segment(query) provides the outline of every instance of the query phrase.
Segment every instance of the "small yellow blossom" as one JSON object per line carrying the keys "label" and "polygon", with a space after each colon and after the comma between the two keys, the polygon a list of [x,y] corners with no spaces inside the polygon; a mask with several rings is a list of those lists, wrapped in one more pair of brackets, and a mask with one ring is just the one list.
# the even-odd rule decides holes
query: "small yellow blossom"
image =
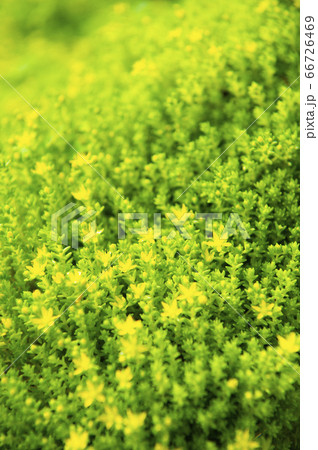
{"label": "small yellow blossom", "polygon": [[98,421],[100,421],[104,423],[107,429],[111,429],[114,425],[116,429],[121,429],[123,424],[123,418],[118,412],[118,408],[115,406],[105,406],[105,412],[100,417],[99,415]]}
{"label": "small yellow blossom", "polygon": [[176,299],[174,299],[171,304],[166,303],[162,302],[162,305],[164,309],[164,312],[160,313],[163,318],[169,318],[174,319],[178,317],[182,312],[182,309],[179,308]]}
{"label": "small yellow blossom", "polygon": [[46,263],[40,263],[39,261],[35,260],[34,259],[32,266],[27,266],[27,268],[31,276],[31,279],[42,277],[44,274]]}
{"label": "small yellow blossom", "polygon": [[191,283],[190,287],[186,287],[181,284],[179,284],[179,289],[181,292],[181,293],[178,298],[181,299],[183,299],[189,302],[189,304],[193,304],[194,298],[198,297],[198,296],[202,295],[202,292],[198,290],[196,281],[195,283],[194,281],[193,283]]}
{"label": "small yellow blossom", "polygon": [[33,298],[36,299],[40,298],[42,294],[40,290],[39,289],[35,289],[32,294]]}
{"label": "small yellow blossom", "polygon": [[123,309],[125,305],[126,301],[125,297],[116,296],[114,302],[111,302],[112,305],[115,306],[120,309]]}
{"label": "small yellow blossom", "polygon": [[140,299],[144,293],[146,285],[145,283],[141,283],[137,285],[131,285],[131,288],[134,294],[135,299]]}
{"label": "small yellow blossom", "polygon": [[76,168],[84,166],[88,164],[92,164],[95,162],[96,162],[97,157],[95,155],[93,156],[89,153],[85,155],[83,154],[79,154],[75,156],[73,160],[70,161],[73,168]]}
{"label": "small yellow blossom", "polygon": [[37,325],[39,329],[45,328],[51,325],[55,320],[58,316],[54,316],[53,313],[53,308],[49,308],[48,310],[44,307],[42,307],[41,310],[42,315],[40,318],[36,318],[32,319],[32,322],[36,325]]}
{"label": "small yellow blossom", "polygon": [[125,369],[116,371],[116,379],[118,380],[120,388],[127,389],[131,387],[131,381],[133,378],[133,376],[130,367],[128,367]]}
{"label": "small yellow blossom", "polygon": [[78,375],[84,372],[93,368],[94,368],[94,365],[89,357],[84,353],[82,353],[79,358],[75,358],[74,361],[74,363],[76,367],[76,369],[74,373],[76,375]]}
{"label": "small yellow blossom", "polygon": [[104,265],[106,267],[108,267],[110,265],[111,259],[111,254],[103,251],[98,250],[96,254],[97,259],[101,261]]}
{"label": "small yellow blossom", "polygon": [[129,435],[130,434],[138,430],[143,424],[145,420],[146,416],[146,412],[138,413],[134,413],[130,410],[127,411],[127,416],[124,421],[125,426],[124,430],[125,434]]}
{"label": "small yellow blossom", "polygon": [[118,266],[121,271],[124,272],[124,273],[129,271],[136,267],[137,266],[133,264],[131,257],[130,257],[125,261],[119,261]]}
{"label": "small yellow blossom", "polygon": [[214,232],[213,233],[213,239],[208,241],[206,241],[206,244],[211,247],[213,247],[219,252],[223,251],[223,247],[229,247],[231,244],[225,239],[220,238],[218,234]]}
{"label": "small yellow blossom", "polygon": [[252,308],[260,314],[257,315],[257,319],[261,319],[266,316],[272,316],[272,310],[274,307],[274,303],[268,304],[266,303],[263,299],[260,306],[252,306]]}
{"label": "small yellow blossom", "polygon": [[155,450],[169,450],[169,447],[166,446],[160,443],[156,443],[154,449]]}
{"label": "small yellow blossom", "polygon": [[64,278],[64,274],[60,272],[56,273],[56,274],[52,276],[53,280],[56,284],[61,284],[61,283]]}
{"label": "small yellow blossom", "polygon": [[148,61],[144,58],[142,58],[134,63],[132,73],[133,76],[141,75],[151,76],[155,76],[158,74],[158,70],[156,65],[153,61]]}
{"label": "small yellow blossom", "polygon": [[211,253],[207,250],[209,249],[206,249],[204,254],[204,258],[207,263],[208,261],[208,263],[212,261],[214,257],[214,252]]}
{"label": "small yellow blossom", "polygon": [[1,320],[3,324],[4,328],[8,329],[12,326],[12,322],[11,318],[2,318]]}
{"label": "small yellow blossom", "polygon": [[71,284],[76,284],[79,282],[84,283],[86,278],[82,277],[82,272],[80,271],[74,270],[67,273],[68,278],[68,282]]}
{"label": "small yellow blossom", "polygon": [[149,242],[153,243],[154,241],[154,232],[152,228],[150,228],[145,232],[140,230],[138,234],[139,234],[139,241],[142,242]]}
{"label": "small yellow blossom", "polygon": [[47,175],[48,173],[52,168],[52,166],[48,165],[44,162],[40,161],[38,161],[34,170],[31,171],[34,173],[40,175]]}
{"label": "small yellow blossom", "polygon": [[86,202],[90,199],[91,195],[91,190],[87,188],[83,185],[81,185],[81,186],[76,192],[72,192],[72,194],[74,197],[76,199],[80,201]]}
{"label": "small yellow blossom", "polygon": [[114,272],[114,268],[113,267],[109,267],[103,271],[100,279],[103,280],[109,281],[113,279]]}
{"label": "small yellow blossom", "polygon": [[188,213],[187,207],[186,207],[183,203],[181,209],[179,206],[171,209],[172,212],[179,221],[181,220],[184,215]]}
{"label": "small yellow blossom", "polygon": [[203,31],[201,30],[194,30],[189,34],[189,38],[190,42],[194,43],[200,41],[202,39],[203,35]]}
{"label": "small yellow blossom", "polygon": [[125,362],[128,360],[133,359],[140,355],[147,350],[146,346],[139,343],[136,335],[131,335],[127,338],[121,338],[121,341],[122,351],[120,352],[119,359],[120,362]]}
{"label": "small yellow blossom", "polygon": [[208,50],[208,54],[213,55],[217,55],[221,52],[220,51],[213,43]]}
{"label": "small yellow blossom", "polygon": [[141,257],[142,261],[147,262],[149,262],[152,258],[153,260],[153,254],[152,249],[151,251],[147,253],[145,252],[141,252]]}
{"label": "small yellow blossom", "polygon": [[65,446],[65,450],[84,450],[87,448],[88,438],[89,436],[87,431],[82,431],[81,427],[77,431],[74,430],[70,432],[70,436],[66,441]]}
{"label": "small yellow blossom", "polygon": [[176,38],[180,37],[181,33],[182,33],[182,29],[180,27],[170,31],[169,34],[169,38],[173,39]]}
{"label": "small yellow blossom", "polygon": [[238,380],[236,378],[232,378],[228,380],[227,383],[228,387],[232,389],[235,389],[238,385]]}
{"label": "small yellow blossom", "polygon": [[114,319],[114,323],[119,332],[119,335],[123,336],[129,334],[127,335],[132,335],[136,333],[136,330],[142,327],[142,324],[140,320],[134,321],[130,314],[124,322],[120,321],[116,318]]}
{"label": "small yellow blossom", "polygon": [[278,338],[280,349],[287,353],[295,353],[299,351],[300,347],[299,340],[299,336],[298,336],[293,332],[286,337],[286,338],[279,336],[278,337]]}
{"label": "small yellow blossom", "polygon": [[97,386],[92,382],[88,380],[86,386],[86,390],[80,391],[79,396],[83,399],[85,407],[89,407],[94,401],[98,401],[101,402],[105,401],[105,397],[102,393],[102,392],[104,388],[104,384],[102,383]]}
{"label": "small yellow blossom", "polygon": [[249,432],[248,430],[244,431],[238,430],[236,433],[236,438],[234,443],[233,444],[229,444],[227,448],[229,450],[250,450],[254,449],[259,448],[259,444],[257,442],[250,440]]}
{"label": "small yellow blossom", "polygon": [[22,135],[18,136],[17,137],[17,142],[19,147],[22,148],[26,148],[31,147],[31,146],[34,142],[36,136],[34,132],[25,131]]}
{"label": "small yellow blossom", "polygon": [[254,53],[257,49],[257,43],[255,42],[248,42],[245,46],[246,50],[250,53]]}

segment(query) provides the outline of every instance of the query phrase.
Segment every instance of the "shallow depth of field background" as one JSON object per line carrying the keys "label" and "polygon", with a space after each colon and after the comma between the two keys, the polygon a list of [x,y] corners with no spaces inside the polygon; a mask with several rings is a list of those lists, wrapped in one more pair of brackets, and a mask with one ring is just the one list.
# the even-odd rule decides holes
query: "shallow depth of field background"
{"label": "shallow depth of field background", "polygon": [[[287,0],[211,0],[106,2],[99,0],[27,0],[20,2],[1,0],[0,9],[0,77],[0,256],[0,373],[19,358],[0,378],[0,447],[4,449],[184,449],[235,449],[298,449],[298,353],[299,349],[298,268],[299,113],[298,2]],[[173,240],[153,240],[152,228],[147,236],[128,234],[126,240],[117,240],[117,214],[121,212],[148,212],[151,227],[153,213],[192,214],[186,225],[192,239],[184,240],[178,232]],[[51,215],[69,203],[98,211],[95,217],[99,234],[75,250],[51,239]],[[245,241],[240,234],[219,240],[230,213],[238,213],[251,239]],[[195,213],[220,212],[224,219],[215,222],[213,239],[205,239],[203,222],[194,218]],[[281,93],[285,93],[178,199],[183,192]],[[21,353],[76,299],[80,299],[20,357]],[[163,220],[163,237],[170,233],[174,226]],[[82,154],[95,171],[70,146]],[[40,118],[27,101],[46,119]]]}

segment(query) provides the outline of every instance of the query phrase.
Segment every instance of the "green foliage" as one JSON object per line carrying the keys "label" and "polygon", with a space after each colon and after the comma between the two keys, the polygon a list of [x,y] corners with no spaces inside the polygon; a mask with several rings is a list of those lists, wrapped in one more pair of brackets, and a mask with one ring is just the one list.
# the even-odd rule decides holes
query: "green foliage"
{"label": "green foliage", "polygon": [[[298,205],[299,185],[299,83],[284,91],[298,76],[298,9],[292,1],[186,0],[177,4],[167,1],[133,1],[125,3],[90,1],[28,0],[19,4],[6,0],[0,4],[1,32],[1,73],[90,164],[86,162],[0,78],[1,113],[0,262],[0,372],[17,360],[0,379],[0,447],[6,449],[169,449],[298,449],[299,215]],[[117,216],[118,212],[179,213],[191,213],[186,226],[193,238],[185,241],[178,233],[171,241],[165,237],[174,227],[164,220],[163,239],[128,234],[125,240],[117,240]],[[51,215],[70,202],[95,210],[99,234],[75,250],[51,240]],[[222,212],[225,222],[231,213],[238,213],[251,239],[244,241],[239,234],[220,241],[223,221],[215,221],[213,240],[205,238],[203,222],[194,218],[196,212]],[[246,131],[242,133],[283,91],[284,95]],[[214,164],[179,198],[183,192],[210,164]],[[37,337],[56,320],[35,343]]]}

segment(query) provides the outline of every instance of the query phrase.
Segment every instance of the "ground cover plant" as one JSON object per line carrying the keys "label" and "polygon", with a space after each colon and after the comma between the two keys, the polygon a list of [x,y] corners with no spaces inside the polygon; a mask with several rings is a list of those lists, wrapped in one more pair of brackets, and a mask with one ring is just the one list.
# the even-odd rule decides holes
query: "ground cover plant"
{"label": "ground cover plant", "polygon": [[[0,448],[7,449],[209,449],[298,449],[299,256],[299,220],[298,213],[299,167],[298,2],[286,0],[227,0],[102,2],[98,0],[28,0],[19,3],[3,0],[0,5],[1,28],[0,99],[1,157],[0,212],[1,265],[0,270]],[[63,244],[61,235],[52,239],[52,215],[70,203],[95,211],[97,233],[85,242],[89,221],[83,223],[78,248]],[[149,232],[141,235],[127,232],[125,239],[118,239],[118,213],[149,213]],[[224,232],[230,214],[238,214],[249,237]],[[213,221],[213,237],[205,236],[203,221],[195,217],[197,213],[222,213],[222,219]],[[188,213],[186,228],[191,238],[186,240],[165,216],[170,213],[179,218]],[[153,213],[162,214],[162,238],[154,237]]]}

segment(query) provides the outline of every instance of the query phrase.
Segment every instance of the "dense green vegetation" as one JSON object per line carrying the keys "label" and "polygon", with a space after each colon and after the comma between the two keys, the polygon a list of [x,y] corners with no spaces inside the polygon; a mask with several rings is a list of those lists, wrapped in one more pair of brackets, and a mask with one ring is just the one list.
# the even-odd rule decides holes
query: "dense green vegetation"
{"label": "dense green vegetation", "polygon": [[[299,294],[298,290],[299,240],[299,137],[298,28],[299,12],[297,2],[286,0],[212,0],[103,2],[99,0],[26,0],[20,3],[4,0],[0,4],[1,31],[0,128],[0,216],[1,265],[0,270],[0,448],[7,449],[169,449],[298,449],[298,406]],[[97,235],[85,243],[83,237],[89,227],[84,223],[79,248],[66,247],[51,237],[51,216],[70,202],[96,211]],[[125,240],[117,240],[117,213],[147,212],[151,228],[146,236],[128,233]],[[186,240],[177,232],[173,239],[166,239],[174,226],[163,219],[163,239],[153,239],[152,214],[190,214],[185,226],[192,237]],[[240,233],[220,239],[230,213],[238,213],[251,239],[244,240]],[[197,213],[223,213],[222,220],[215,220],[212,240],[205,237],[203,220],[194,219]],[[280,95],[284,94],[262,115],[263,111]],[[209,166],[201,177],[187,188]]]}

